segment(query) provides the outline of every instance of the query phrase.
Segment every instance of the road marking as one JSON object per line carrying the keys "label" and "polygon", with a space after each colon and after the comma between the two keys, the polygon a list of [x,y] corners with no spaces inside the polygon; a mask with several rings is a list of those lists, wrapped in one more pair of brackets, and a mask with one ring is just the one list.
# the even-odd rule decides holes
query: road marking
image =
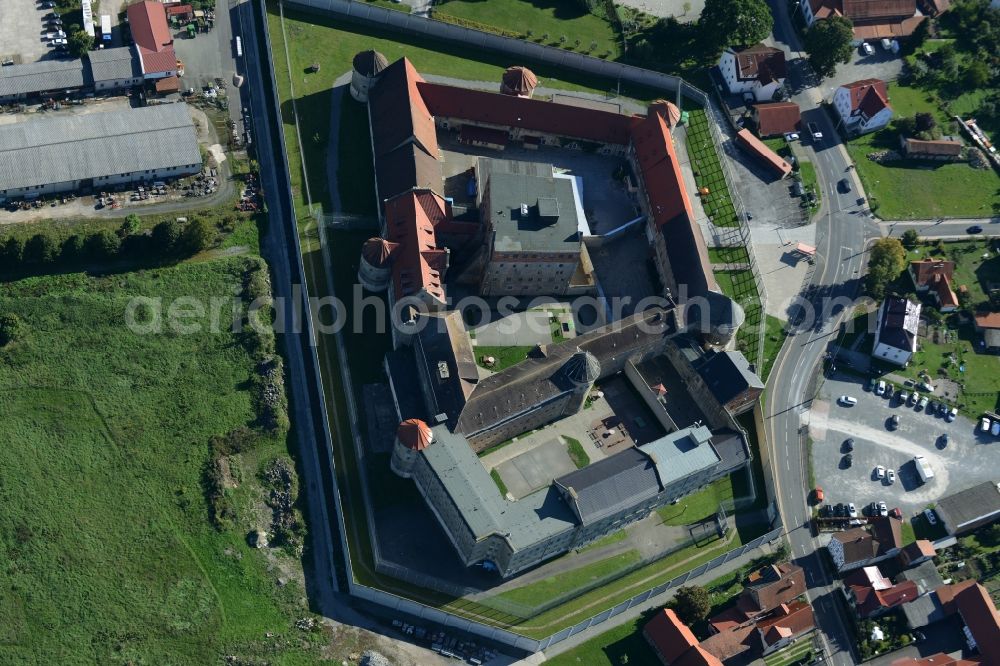
{"label": "road marking", "polygon": [[786,466],[786,471],[790,472],[790,465],[789,458],[787,457],[785,458]]}

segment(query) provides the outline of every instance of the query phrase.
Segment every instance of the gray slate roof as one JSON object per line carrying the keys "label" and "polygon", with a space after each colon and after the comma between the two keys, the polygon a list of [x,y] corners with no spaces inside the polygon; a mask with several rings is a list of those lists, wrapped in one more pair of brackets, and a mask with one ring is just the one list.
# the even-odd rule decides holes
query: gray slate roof
{"label": "gray slate roof", "polygon": [[155,106],[99,113],[53,116],[0,126],[0,190],[19,188],[192,164],[201,164],[201,157],[193,124],[185,104],[168,104]]}
{"label": "gray slate roof", "polygon": [[656,466],[650,458],[637,448],[632,447],[617,454],[565,475],[554,482],[566,489],[570,496],[574,495],[582,523],[591,524],[626,508],[634,506],[658,494],[661,489],[657,474]]}
{"label": "gray slate roof", "polygon": [[46,60],[25,64],[0,67],[0,98],[47,91],[81,88],[85,85],[84,68],[81,60],[58,60]]}
{"label": "gray slate roof", "polygon": [[665,487],[677,480],[699,471],[715,467],[722,460],[710,443],[713,434],[706,426],[700,426],[674,432],[641,446],[641,450],[653,460],[661,483]]}
{"label": "gray slate roof", "polygon": [[1000,519],[1000,485],[991,481],[987,481],[962,491],[950,495],[940,499],[935,507],[935,511],[942,520],[950,533],[961,532],[964,528],[972,523],[990,518]]}
{"label": "gray slate roof", "polygon": [[102,49],[90,52],[89,57],[92,75],[95,82],[142,77],[141,65],[138,57],[131,47],[118,47],[120,48]]}
{"label": "gray slate roof", "polygon": [[696,365],[696,369],[720,404],[725,405],[740,394],[750,389],[756,389],[763,390],[764,386],[762,381],[751,369],[749,363],[742,353],[738,351],[725,351],[708,354]]}

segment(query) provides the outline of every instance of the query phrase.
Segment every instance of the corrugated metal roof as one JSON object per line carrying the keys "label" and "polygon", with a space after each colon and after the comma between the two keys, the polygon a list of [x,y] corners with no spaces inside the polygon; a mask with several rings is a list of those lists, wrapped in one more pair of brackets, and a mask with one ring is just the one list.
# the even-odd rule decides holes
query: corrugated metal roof
{"label": "corrugated metal roof", "polygon": [[641,450],[653,459],[660,481],[664,487],[677,480],[702,470],[714,467],[722,460],[710,443],[712,432],[706,426],[698,426],[674,432],[641,446]]}
{"label": "corrugated metal roof", "polygon": [[100,113],[53,116],[0,126],[0,191],[126,173],[201,163],[201,157],[192,121],[185,104],[170,104]]}
{"label": "corrugated metal roof", "polygon": [[141,65],[132,47],[118,47],[120,48],[103,49],[89,52],[89,58],[94,81],[106,81],[119,79],[138,78],[142,76]]}
{"label": "corrugated metal roof", "polygon": [[5,97],[46,91],[79,88],[84,86],[84,68],[81,60],[60,60],[46,60],[20,65],[11,65],[0,68],[0,97]]}

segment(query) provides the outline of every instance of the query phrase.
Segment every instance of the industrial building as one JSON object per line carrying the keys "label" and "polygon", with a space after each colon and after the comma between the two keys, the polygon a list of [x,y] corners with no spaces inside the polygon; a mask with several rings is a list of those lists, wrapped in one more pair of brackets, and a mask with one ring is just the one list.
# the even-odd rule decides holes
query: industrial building
{"label": "industrial building", "polygon": [[75,92],[85,87],[87,83],[84,64],[81,60],[67,60],[55,59],[25,64],[0,67],[0,103],[7,103],[37,96],[63,95]]}
{"label": "industrial building", "polygon": [[202,160],[194,126],[185,104],[169,104],[156,106],[97,113],[50,116],[0,126],[0,200],[100,188],[125,183],[160,180],[196,173],[202,168]]}

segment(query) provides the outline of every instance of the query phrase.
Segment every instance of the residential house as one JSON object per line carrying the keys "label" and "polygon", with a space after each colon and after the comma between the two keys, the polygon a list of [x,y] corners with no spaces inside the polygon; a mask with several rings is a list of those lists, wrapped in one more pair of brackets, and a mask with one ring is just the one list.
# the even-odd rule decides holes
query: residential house
{"label": "residential house", "polygon": [[741,95],[751,93],[756,101],[772,101],[779,92],[787,74],[785,54],[779,49],[760,43],[741,50],[727,48],[720,58],[719,69],[730,93]]}
{"label": "residential house", "polygon": [[950,535],[961,536],[1000,519],[1000,485],[992,481],[988,481],[940,499],[935,507],[935,512]]}
{"label": "residential house", "polygon": [[964,632],[968,648],[972,651],[978,651],[985,664],[1000,664],[1000,614],[985,587],[977,583],[960,591],[955,597],[956,610],[965,625]]}
{"label": "residential house", "polygon": [[738,351],[725,351],[719,352],[709,351],[694,366],[709,389],[723,407],[733,415],[737,416],[751,409],[764,389],[764,385],[742,353]]}
{"label": "residential house", "polygon": [[166,10],[162,3],[149,0],[144,0],[128,6],[126,11],[132,38],[139,52],[142,75],[147,81],[177,76],[177,61],[170,29],[167,21]]}
{"label": "residential house", "polygon": [[815,21],[836,16],[846,17],[852,22],[855,41],[905,38],[910,36],[916,28],[926,17],[917,10],[917,0],[799,0],[799,5],[803,13],[807,26],[811,26]]}
{"label": "residential house", "polygon": [[787,133],[798,132],[801,121],[800,107],[794,102],[773,102],[764,104],[755,104],[753,111],[753,119],[757,126],[758,135],[763,138],[783,135]]}
{"label": "residential house", "polygon": [[665,666],[676,664],[680,666],[722,666],[722,662],[704,649],[689,628],[680,620],[672,609],[664,608],[651,619],[643,628],[643,635],[661,663]]}
{"label": "residential house", "polygon": [[766,618],[757,622],[756,627],[757,635],[761,641],[762,656],[776,652],[815,628],[815,621],[812,607],[806,601],[796,601],[789,604],[782,604],[770,615]]}
{"label": "residential house", "polygon": [[948,137],[934,140],[923,140],[900,136],[900,143],[903,154],[910,159],[919,159],[941,161],[956,161],[961,160],[964,145],[960,140]]}
{"label": "residential house", "polygon": [[901,566],[908,568],[917,566],[929,560],[935,556],[936,550],[932,542],[925,539],[919,539],[914,542],[902,548],[898,557]]}
{"label": "residential house", "polygon": [[859,135],[879,130],[887,126],[893,115],[885,82],[878,79],[864,79],[840,86],[833,94],[833,105],[848,134]]}
{"label": "residential house", "polygon": [[717,632],[759,617],[785,604],[790,603],[806,592],[806,585],[804,571],[800,566],[787,562],[769,565],[751,573],[746,580],[744,590],[740,595],[735,606],[711,618],[710,623],[712,629]]}
{"label": "residential house", "polygon": [[899,519],[890,516],[877,518],[871,523],[870,530],[860,527],[832,534],[827,550],[839,572],[844,572],[871,565],[898,554],[902,544],[901,523]]}
{"label": "residential house", "polygon": [[863,618],[877,617],[902,604],[915,599],[919,596],[918,585],[915,581],[905,580],[898,584],[893,584],[891,580],[885,577],[875,565],[854,571],[844,579],[844,594],[853,606],[858,617]]}
{"label": "residential house", "polygon": [[974,325],[976,332],[982,336],[981,347],[983,350],[991,353],[1000,353],[1000,312],[982,312],[974,314]]}
{"label": "residential house", "polygon": [[983,666],[983,662],[979,659],[974,657],[969,659],[958,657],[953,657],[944,653],[937,653],[926,657],[906,657],[895,660],[891,662],[891,666]]}
{"label": "residential house", "polygon": [[952,282],[955,266],[953,261],[934,259],[925,259],[910,262],[908,272],[914,284],[918,294],[929,294],[937,304],[940,311],[944,313],[956,310],[960,304],[958,298],[952,287]]}
{"label": "residential house", "polygon": [[887,296],[878,310],[876,335],[872,355],[876,358],[904,367],[916,352],[921,306],[902,297]]}

